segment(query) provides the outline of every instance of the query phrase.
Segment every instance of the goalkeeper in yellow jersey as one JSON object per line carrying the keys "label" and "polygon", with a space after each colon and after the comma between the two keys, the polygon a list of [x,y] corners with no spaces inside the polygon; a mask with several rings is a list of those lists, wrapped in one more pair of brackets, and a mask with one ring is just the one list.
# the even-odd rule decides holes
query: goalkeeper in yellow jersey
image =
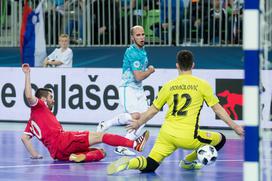
{"label": "goalkeeper in yellow jersey", "polygon": [[194,66],[194,57],[190,51],[183,50],[178,52],[176,66],[179,73],[178,77],[166,83],[159,92],[157,97],[154,101],[152,106],[145,112],[143,112],[138,120],[134,119],[127,127],[128,130],[136,130],[157,114],[162,107],[167,103],[169,108],[166,114],[164,123],[163,123],[151,152],[147,158],[141,156],[134,158],[123,157],[109,165],[107,169],[108,174],[113,174],[126,169],[137,169],[143,172],[154,172],[164,159],[180,148],[191,150],[193,150],[191,153],[185,156],[184,160],[181,160],[179,166],[185,169],[201,169],[203,165],[197,162],[197,155],[196,150],[200,147],[206,144],[213,145],[218,151],[224,146],[226,139],[222,133],[209,131],[204,131],[199,129],[199,119],[201,110],[204,102],[230,127],[240,136],[244,136],[244,131],[242,127],[233,122],[233,121],[220,104],[218,98],[213,93],[212,88],[208,82],[192,75],[192,69]]}

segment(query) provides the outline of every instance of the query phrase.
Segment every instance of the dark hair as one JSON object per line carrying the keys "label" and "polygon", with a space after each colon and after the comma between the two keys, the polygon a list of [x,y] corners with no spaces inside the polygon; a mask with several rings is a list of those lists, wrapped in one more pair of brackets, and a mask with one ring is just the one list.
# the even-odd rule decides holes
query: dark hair
{"label": "dark hair", "polygon": [[52,94],[52,90],[45,88],[40,88],[36,91],[35,95],[36,97],[40,99],[40,98],[45,97],[45,99],[48,95],[50,91]]}
{"label": "dark hair", "polygon": [[193,65],[194,59],[192,52],[187,50],[182,50],[178,52],[177,55],[177,62],[180,68],[180,70],[187,71],[187,70],[191,70]]}

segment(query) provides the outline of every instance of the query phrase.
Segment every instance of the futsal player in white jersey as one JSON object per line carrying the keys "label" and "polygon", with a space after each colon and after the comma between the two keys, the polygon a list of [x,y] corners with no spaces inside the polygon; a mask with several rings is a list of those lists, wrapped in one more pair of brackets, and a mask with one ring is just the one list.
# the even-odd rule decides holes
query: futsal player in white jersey
{"label": "futsal player in white jersey", "polygon": [[[101,121],[98,126],[97,129],[98,132],[103,132],[112,126],[117,125],[125,125],[129,123],[129,120],[138,116],[139,112],[143,112],[148,109],[148,105],[146,96],[143,88],[142,81],[156,71],[153,66],[148,64],[147,54],[144,48],[145,38],[144,30],[142,26],[137,26],[131,27],[131,38],[133,42],[126,50],[123,61],[122,74],[122,80],[121,84],[119,88],[119,94],[120,104],[122,107],[124,113],[118,115],[112,119],[107,121]],[[122,155],[132,156],[136,154],[125,147],[118,147],[115,149],[115,153]],[[131,139],[136,139],[140,133],[144,125],[135,131],[130,133],[127,133],[125,137]]]}

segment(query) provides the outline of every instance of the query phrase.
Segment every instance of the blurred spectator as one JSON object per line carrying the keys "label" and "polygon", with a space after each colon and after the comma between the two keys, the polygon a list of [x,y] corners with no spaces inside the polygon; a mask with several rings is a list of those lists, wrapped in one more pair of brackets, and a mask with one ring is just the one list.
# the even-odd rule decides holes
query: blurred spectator
{"label": "blurred spectator", "polygon": [[56,6],[56,11],[63,15],[64,15],[65,8],[64,7],[64,0],[54,0],[55,8]]}
{"label": "blurred spectator", "polygon": [[229,43],[243,43],[240,41],[242,41],[243,15],[243,0],[229,0],[225,2],[225,7],[227,12],[228,18],[228,37]]}
{"label": "blurred spectator", "polygon": [[122,41],[119,43],[124,44],[125,44],[126,40],[125,42],[126,38],[128,41],[127,43],[130,44],[130,27],[132,27],[136,25],[139,25],[144,26],[144,21],[143,21],[145,10],[147,9],[147,5],[148,3],[152,5],[150,2],[152,0],[120,0],[121,6],[121,15],[120,20],[122,35]]}
{"label": "blurred spectator", "polygon": [[159,9],[160,7],[159,8],[160,4],[160,0],[143,0],[144,2],[145,11],[146,10]]}
{"label": "blurred spectator", "polygon": [[210,20],[208,19],[210,8],[210,1],[213,1],[211,0],[189,0],[188,2],[188,6],[186,6],[186,12],[184,21],[183,25],[186,30],[186,38],[189,42],[193,42],[198,43],[202,41],[207,44],[208,38],[208,24]]}
{"label": "blurred spectator", "polygon": [[59,35],[63,32],[63,27],[64,9],[64,0],[54,0],[50,1],[47,1],[47,11],[45,11],[45,26],[46,42],[49,44],[55,44],[58,40]]}
{"label": "blurred spectator", "polygon": [[[212,0],[211,3],[212,4],[211,7],[212,7],[210,11],[210,39],[212,43],[221,43],[225,41],[226,41],[226,35],[225,37],[226,27],[226,12],[224,8],[222,6],[222,1],[220,0]],[[222,40],[221,41],[221,42],[218,41]]]}
{"label": "blurred spectator", "polygon": [[61,34],[59,37],[59,42],[60,48],[56,48],[44,61],[44,67],[62,67],[60,68],[67,67],[72,67],[73,58],[73,54],[72,50],[68,47],[69,45],[69,36],[66,34]]}
{"label": "blurred spectator", "polygon": [[7,8],[6,2],[7,3],[5,0],[4,1],[0,1],[0,27],[1,29],[4,25],[6,20]]}
{"label": "blurred spectator", "polygon": [[[156,34],[158,37],[161,31],[162,35],[162,40],[164,40],[168,41],[168,33],[170,33],[172,38],[173,43],[175,42],[176,38],[176,32],[179,31],[180,37],[180,38],[178,39],[183,40],[182,31],[181,25],[182,25],[181,21],[183,20],[184,14],[184,4],[183,0],[179,0],[179,17],[177,17],[177,5],[178,1],[176,0],[171,0],[171,7],[170,10],[171,10],[170,17],[169,16],[169,2],[170,0],[160,0],[160,17],[161,27],[157,28],[156,29]],[[178,28],[177,26],[177,22],[179,21],[180,26]],[[170,22],[168,21],[171,21],[171,24],[169,24]]]}
{"label": "blurred spectator", "polygon": [[111,44],[119,40],[120,39],[120,35],[119,14],[120,13],[119,8],[118,1],[116,0],[92,0],[91,6],[94,6],[90,9],[94,10],[90,12],[92,17],[92,25],[95,27],[92,27],[94,36],[92,38],[92,43],[97,44]]}
{"label": "blurred spectator", "polygon": [[83,37],[83,6],[84,0],[67,0],[64,5],[65,13],[66,27],[65,32],[70,36],[72,45],[73,44],[78,44],[82,43]]}

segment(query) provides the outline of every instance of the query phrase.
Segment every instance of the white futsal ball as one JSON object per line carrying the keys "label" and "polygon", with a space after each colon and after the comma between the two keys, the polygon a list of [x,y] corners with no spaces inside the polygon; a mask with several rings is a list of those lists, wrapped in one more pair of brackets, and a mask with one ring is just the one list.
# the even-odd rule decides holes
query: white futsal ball
{"label": "white futsal ball", "polygon": [[209,165],[215,162],[217,158],[218,154],[216,148],[211,145],[206,145],[202,147],[200,147],[197,151],[197,157],[200,162],[201,163],[205,165]]}

